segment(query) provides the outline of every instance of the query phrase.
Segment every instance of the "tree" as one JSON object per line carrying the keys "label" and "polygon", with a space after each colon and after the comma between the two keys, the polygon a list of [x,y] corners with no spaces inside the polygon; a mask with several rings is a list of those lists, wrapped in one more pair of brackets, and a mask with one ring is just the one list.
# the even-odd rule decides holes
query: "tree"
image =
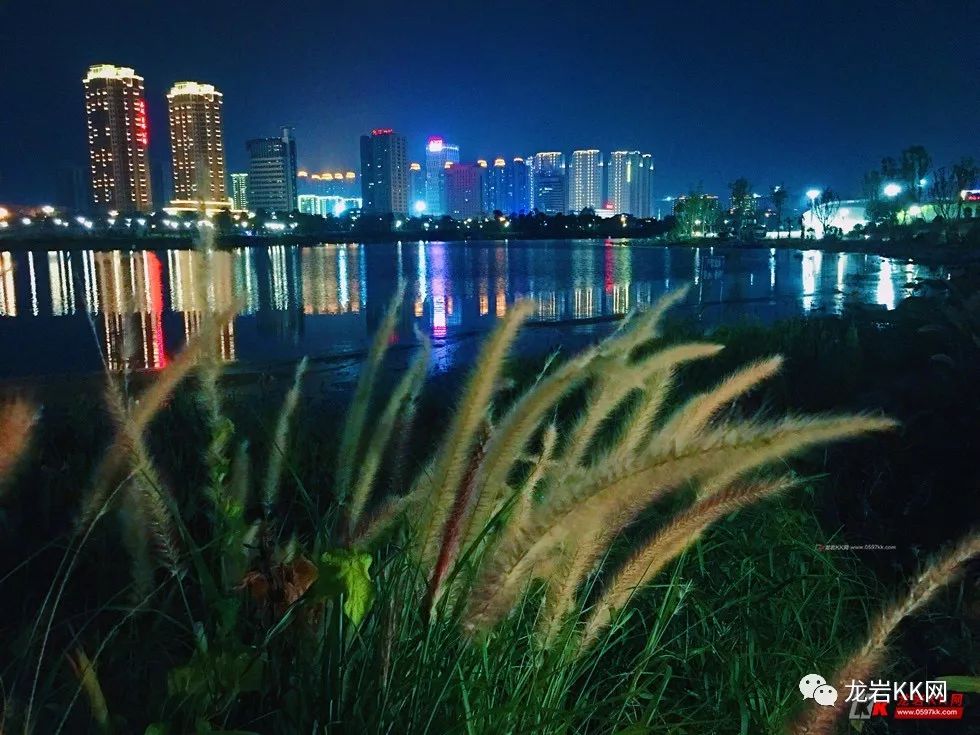
{"label": "tree", "polygon": [[731,197],[731,206],[732,214],[739,215],[743,215],[749,213],[751,209],[752,198],[751,191],[751,184],[746,178],[741,177],[728,184]]}
{"label": "tree", "polygon": [[921,202],[924,186],[923,182],[931,166],[931,159],[925,148],[920,145],[914,145],[902,151],[900,169],[901,177],[907,190],[916,202]]}
{"label": "tree", "polygon": [[826,236],[831,223],[837,215],[840,209],[841,200],[839,194],[828,188],[813,200],[812,210],[813,216],[821,225],[825,237]]}
{"label": "tree", "polygon": [[937,215],[948,221],[957,217],[958,204],[960,200],[960,191],[954,173],[945,167],[936,170],[933,174],[933,180],[928,193]]}
{"label": "tree", "polygon": [[963,191],[972,188],[980,175],[980,170],[972,158],[965,157],[952,166],[952,175],[956,185],[957,193],[957,218],[961,217],[963,213],[963,200],[958,194]]}
{"label": "tree", "polygon": [[704,193],[702,187],[700,186],[687,195],[678,199],[675,205],[675,214],[677,218],[677,234],[682,237],[691,237],[702,236],[715,230],[717,218],[717,198]]}
{"label": "tree", "polygon": [[783,221],[783,213],[788,196],[788,193],[783,184],[772,186],[771,195],[772,206],[774,210],[777,227],[777,239],[781,234],[781,225]]}

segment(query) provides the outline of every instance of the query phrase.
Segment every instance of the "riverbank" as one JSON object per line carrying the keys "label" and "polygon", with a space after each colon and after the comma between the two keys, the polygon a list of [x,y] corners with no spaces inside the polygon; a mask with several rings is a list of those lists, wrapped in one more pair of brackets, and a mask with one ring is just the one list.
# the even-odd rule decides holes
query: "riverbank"
{"label": "riverbank", "polygon": [[[277,627],[259,616],[262,608],[240,588],[208,609],[193,576],[155,576],[164,592],[132,608],[130,598],[126,514],[108,513],[83,546],[59,589],[59,613],[52,618],[49,661],[38,693],[45,724],[71,711],[68,729],[83,732],[91,715],[86,707],[65,705],[77,685],[61,654],[97,658],[98,692],[118,731],[144,732],[154,722],[179,720],[189,712],[211,714],[212,687],[228,702],[222,722],[246,731],[275,717],[289,722],[262,732],[287,732],[323,695],[334,707],[333,719],[372,732],[424,732],[418,721],[448,732],[471,711],[513,722],[515,732],[541,732],[522,703],[550,696],[558,677],[570,677],[567,696],[550,703],[580,729],[622,731],[632,723],[614,703],[643,694],[677,734],[724,732],[731,722],[744,722],[746,732],[768,732],[800,707],[793,681],[815,664],[830,672],[864,637],[867,612],[902,589],[921,561],[977,519],[975,457],[980,439],[975,393],[976,349],[945,322],[926,332],[939,309],[931,299],[910,299],[893,312],[786,321],[770,326],[719,326],[706,337],[727,346],[715,359],[681,371],[675,401],[715,383],[738,366],[777,352],[786,356],[785,369],[732,408],[736,415],[861,411],[891,415],[902,422],[901,431],[812,453],[791,463],[799,484],[785,496],[722,521],[672,566],[656,589],[637,595],[637,614],[610,640],[584,680],[544,656],[531,662],[523,619],[534,619],[535,597],[504,631],[475,648],[459,638],[454,620],[425,623],[417,613],[418,590],[400,581],[402,557],[392,548],[370,559],[366,615],[355,637],[341,630],[310,642],[305,631],[327,608],[297,605]],[[94,390],[44,403],[39,433],[0,512],[0,552],[23,566],[1,569],[7,605],[0,615],[0,632],[11,649],[31,651],[30,632],[51,586],[73,527],[80,487],[85,487],[113,429],[102,396]],[[280,511],[269,531],[301,549],[310,544],[306,508],[323,513],[335,503],[332,461],[361,360],[355,361],[341,391],[323,394],[316,373],[304,380],[288,447]],[[204,406],[193,382],[182,387],[155,420],[146,440],[162,476],[175,491],[172,502],[181,511],[180,541],[207,528],[211,510],[199,491],[209,483],[202,447],[216,447],[202,422]],[[966,583],[942,593],[926,619],[907,621],[893,657],[897,679],[975,672],[977,590]],[[260,480],[278,435],[278,407],[293,382],[288,369],[248,386],[232,375],[221,383],[221,396],[235,440],[246,438]],[[421,468],[448,421],[468,369],[442,373],[423,390],[404,465]],[[503,403],[538,377],[543,359],[516,354],[503,375]],[[13,657],[0,670],[22,702],[33,671]],[[337,641],[340,676],[325,665],[307,672],[305,655]],[[667,342],[702,337],[696,323],[668,324]],[[402,350],[379,390],[386,396],[408,355]],[[447,686],[438,672],[458,670],[474,687]],[[643,673],[635,693],[621,683],[630,671]],[[170,579],[178,579],[193,608],[170,589]],[[875,551],[822,550],[846,544]],[[360,684],[337,692],[346,675]],[[285,685],[275,676],[281,666],[290,676]],[[658,520],[658,516],[643,519],[639,532]],[[207,633],[208,648],[191,646]],[[256,502],[246,517],[261,518]],[[748,687],[759,696],[746,704]]]}

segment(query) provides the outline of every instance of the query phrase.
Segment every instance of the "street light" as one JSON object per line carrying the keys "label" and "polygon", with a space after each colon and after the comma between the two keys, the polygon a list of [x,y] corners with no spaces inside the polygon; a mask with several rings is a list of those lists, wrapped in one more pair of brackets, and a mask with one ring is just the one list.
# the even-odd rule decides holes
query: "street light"
{"label": "street light", "polygon": [[902,186],[896,183],[892,182],[886,184],[883,189],[884,195],[890,198],[894,198],[902,192]]}
{"label": "street light", "polygon": [[806,192],[807,197],[811,202],[811,206],[815,199],[819,197],[822,193],[822,191],[818,189],[811,189]]}

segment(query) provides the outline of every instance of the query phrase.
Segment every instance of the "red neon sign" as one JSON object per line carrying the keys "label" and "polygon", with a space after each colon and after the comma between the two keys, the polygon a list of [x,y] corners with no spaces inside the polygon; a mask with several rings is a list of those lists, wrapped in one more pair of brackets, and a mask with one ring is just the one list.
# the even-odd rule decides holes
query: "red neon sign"
{"label": "red neon sign", "polygon": [[136,139],[140,147],[144,149],[148,147],[148,122],[145,101],[142,97],[136,99],[135,110]]}

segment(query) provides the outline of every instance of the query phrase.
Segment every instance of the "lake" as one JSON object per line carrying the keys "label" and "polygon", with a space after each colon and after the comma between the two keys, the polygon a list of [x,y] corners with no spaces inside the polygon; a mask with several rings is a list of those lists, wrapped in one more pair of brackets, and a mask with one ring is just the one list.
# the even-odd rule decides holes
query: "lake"
{"label": "lake", "polygon": [[678,312],[710,325],[745,318],[766,322],[811,313],[840,313],[848,303],[894,308],[918,278],[946,278],[945,269],[871,255],[767,248],[729,249],[654,246],[643,242],[582,240],[430,243],[335,244],[241,248],[215,254],[209,284],[204,256],[193,250],[44,250],[0,253],[0,379],[87,373],[108,369],[154,370],[165,365],[187,338],[198,332],[206,309],[233,309],[236,314],[220,337],[220,352],[233,370],[264,370],[306,355],[326,363],[358,355],[366,348],[401,278],[408,289],[396,337],[400,344],[416,343],[415,329],[434,339],[436,369],[447,369],[472,358],[480,337],[521,297],[536,300],[535,328],[524,330],[518,349],[543,349],[591,340],[608,331],[616,316],[650,303],[667,291],[689,282],[693,289]]}

